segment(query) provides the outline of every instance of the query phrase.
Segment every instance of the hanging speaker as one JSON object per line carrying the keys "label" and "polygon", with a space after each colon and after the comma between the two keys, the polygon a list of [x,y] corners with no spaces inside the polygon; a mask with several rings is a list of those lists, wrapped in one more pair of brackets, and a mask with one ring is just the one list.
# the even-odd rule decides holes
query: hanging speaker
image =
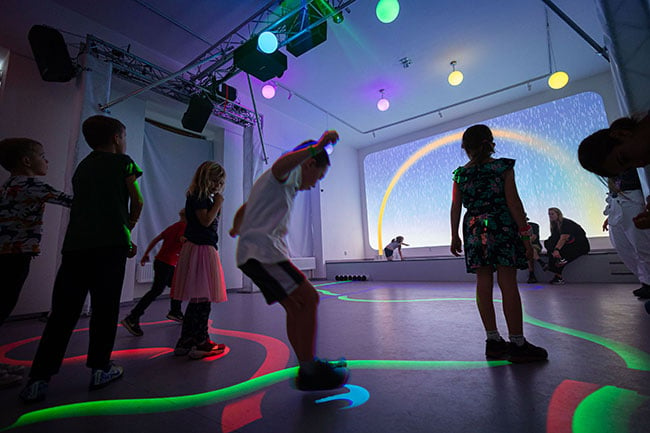
{"label": "hanging speaker", "polygon": [[202,132],[213,110],[213,103],[206,97],[197,94],[192,96],[187,109],[182,118],[182,124],[184,128],[197,132]]}
{"label": "hanging speaker", "polygon": [[66,44],[60,32],[53,28],[42,25],[34,25],[30,30],[28,34],[28,39],[41,76],[44,81],[53,82],[67,82],[74,78],[77,71],[71,60]]}

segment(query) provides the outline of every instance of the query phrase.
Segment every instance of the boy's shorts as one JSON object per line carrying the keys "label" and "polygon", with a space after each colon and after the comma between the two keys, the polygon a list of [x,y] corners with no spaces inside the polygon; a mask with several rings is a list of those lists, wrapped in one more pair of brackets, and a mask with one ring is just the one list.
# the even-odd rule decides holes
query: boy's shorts
{"label": "boy's shorts", "polygon": [[239,266],[242,272],[246,275],[259,287],[265,298],[267,304],[272,304],[283,300],[293,292],[306,278],[304,274],[293,265],[290,261],[286,261],[275,263],[262,263],[254,259],[249,259],[247,262]]}
{"label": "boy's shorts", "polygon": [[387,258],[393,256],[393,250],[392,250],[388,248],[384,248],[384,253]]}

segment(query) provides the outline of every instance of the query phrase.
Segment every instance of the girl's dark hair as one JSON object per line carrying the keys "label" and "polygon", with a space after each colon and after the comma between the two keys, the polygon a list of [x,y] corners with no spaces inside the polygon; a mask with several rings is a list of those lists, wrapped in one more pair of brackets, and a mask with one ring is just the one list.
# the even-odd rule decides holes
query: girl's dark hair
{"label": "girl's dark hair", "polygon": [[[316,167],[323,167],[331,165],[329,157],[325,150],[322,150],[312,157],[316,162]],[[316,144],[318,142],[314,140],[307,140],[295,147],[292,151],[300,150]]]}
{"label": "girl's dark hair", "polygon": [[614,121],[609,128],[599,130],[582,140],[578,148],[578,158],[580,163],[583,168],[597,175],[605,177],[611,177],[620,173],[610,173],[603,167],[605,162],[613,148],[620,144],[620,140],[610,134],[612,130],[633,130],[637,125],[637,121],[628,117],[624,117]]}
{"label": "girl's dark hair", "polygon": [[466,152],[471,161],[481,163],[489,159],[494,152],[494,141],[492,132],[488,126],[482,124],[478,124],[470,127],[465,131],[462,137],[462,147]]}
{"label": "girl's dark hair", "polygon": [[87,118],[82,125],[82,132],[86,141],[91,148],[94,149],[104,146],[110,143],[113,136],[122,133],[126,128],[123,123],[116,119],[101,115],[97,115]]}

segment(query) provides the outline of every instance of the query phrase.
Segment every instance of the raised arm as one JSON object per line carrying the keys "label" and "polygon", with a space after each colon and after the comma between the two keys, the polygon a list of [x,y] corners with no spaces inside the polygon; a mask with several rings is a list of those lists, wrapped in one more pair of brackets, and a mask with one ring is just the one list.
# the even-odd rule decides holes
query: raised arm
{"label": "raised arm", "polygon": [[235,237],[239,235],[240,227],[244,217],[246,207],[246,203],[244,203],[237,211],[233,219],[233,222],[232,227],[229,232],[230,236],[234,238]]}
{"label": "raised arm", "polygon": [[213,200],[214,200],[213,205],[210,209],[200,209],[196,210],[196,215],[199,223],[205,227],[209,227],[212,223],[218,214],[221,209],[224,199],[222,195],[218,193],[214,195]]}
{"label": "raised arm", "polygon": [[324,132],[316,144],[286,154],[280,157],[272,166],[272,172],[274,176],[278,181],[283,182],[286,180],[290,172],[316,153],[324,149],[325,146],[329,144],[335,144],[339,139],[338,133],[332,129]]}

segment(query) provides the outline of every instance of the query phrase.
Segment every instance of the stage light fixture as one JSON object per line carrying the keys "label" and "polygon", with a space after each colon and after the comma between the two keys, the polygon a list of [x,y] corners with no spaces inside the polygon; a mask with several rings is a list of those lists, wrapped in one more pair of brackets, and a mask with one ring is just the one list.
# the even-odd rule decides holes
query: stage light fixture
{"label": "stage light fixture", "polygon": [[448,76],[448,83],[453,86],[457,86],[461,84],[464,78],[463,73],[455,68],[457,63],[455,60],[454,60],[449,63],[452,67],[452,71]]}
{"label": "stage light fixture", "polygon": [[276,51],[278,47],[278,40],[275,34],[269,31],[265,31],[259,35],[257,44],[259,50],[264,53],[270,54]]}
{"label": "stage light fixture", "polygon": [[549,73],[550,75],[547,83],[549,87],[556,90],[564,87],[568,84],[569,80],[569,76],[566,72],[557,70],[550,32],[550,25],[549,20],[548,11],[549,10],[545,9],[546,22],[547,38],[547,43],[549,67]]}
{"label": "stage light fixture", "polygon": [[379,0],[376,7],[376,15],[380,22],[388,24],[392,22],[396,19],[399,14],[400,9],[400,5],[398,0]]}
{"label": "stage light fixture", "polygon": [[385,98],[384,93],[385,89],[380,89],[379,91],[381,96],[377,103],[377,109],[382,112],[388,110],[390,106],[390,102]]}
{"label": "stage light fixture", "polygon": [[265,84],[262,88],[262,93],[263,97],[267,99],[271,99],[275,97],[276,91],[276,86],[272,84]]}

